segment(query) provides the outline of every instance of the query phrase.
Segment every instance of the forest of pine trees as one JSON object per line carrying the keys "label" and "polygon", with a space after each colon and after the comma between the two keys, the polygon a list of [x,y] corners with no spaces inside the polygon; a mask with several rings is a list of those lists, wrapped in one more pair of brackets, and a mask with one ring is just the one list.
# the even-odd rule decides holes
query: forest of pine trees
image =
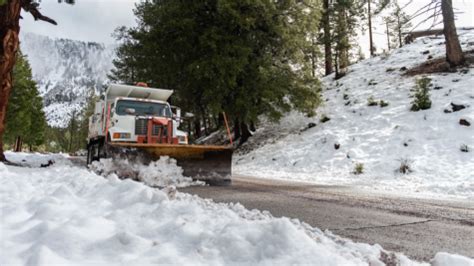
{"label": "forest of pine trees", "polygon": [[[223,123],[222,111],[228,115],[232,123],[235,137],[242,143],[249,137],[262,115],[277,120],[290,110],[297,110],[311,116],[321,101],[319,76],[335,73],[335,79],[345,76],[349,65],[365,57],[356,41],[358,31],[369,31],[370,56],[376,56],[377,52],[373,40],[376,17],[383,21],[381,26],[387,33],[387,50],[403,45],[403,34],[412,29],[411,21],[414,16],[418,17],[434,10],[435,14],[442,15],[445,30],[447,62],[453,67],[460,65],[464,60],[455,29],[452,0],[428,0],[429,4],[409,17],[396,0],[293,0],[276,1],[254,0],[241,1],[223,0],[183,1],[161,0],[139,2],[134,11],[138,24],[130,28],[122,27],[117,29],[115,35],[119,45],[114,69],[110,75],[111,81],[129,84],[146,81],[150,86],[174,89],[172,104],[194,114],[194,119],[183,124],[194,140],[221,127]],[[21,142],[31,149],[42,145],[47,150],[72,152],[84,147],[87,133],[87,118],[92,106],[93,95],[84,111],[72,114],[68,128],[49,128],[44,121],[40,98],[31,77],[31,71],[24,56],[17,52],[19,9],[27,10],[37,19],[56,24],[56,22],[40,13],[36,1],[0,1],[0,25],[14,35],[1,34],[0,38],[11,45],[1,48],[0,61],[5,67],[1,68],[0,109],[0,139],[9,147]],[[12,60],[16,52],[18,59],[14,72],[14,82],[10,84]],[[2,145],[0,141],[0,160],[4,160]],[[8,97],[11,103],[7,111]]]}

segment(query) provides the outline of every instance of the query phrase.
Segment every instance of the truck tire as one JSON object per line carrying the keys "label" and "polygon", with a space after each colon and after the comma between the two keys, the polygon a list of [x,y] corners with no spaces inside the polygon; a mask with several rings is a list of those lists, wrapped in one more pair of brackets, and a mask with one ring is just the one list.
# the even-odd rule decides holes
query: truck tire
{"label": "truck tire", "polygon": [[89,142],[87,145],[87,165],[91,164],[92,162],[92,146]]}

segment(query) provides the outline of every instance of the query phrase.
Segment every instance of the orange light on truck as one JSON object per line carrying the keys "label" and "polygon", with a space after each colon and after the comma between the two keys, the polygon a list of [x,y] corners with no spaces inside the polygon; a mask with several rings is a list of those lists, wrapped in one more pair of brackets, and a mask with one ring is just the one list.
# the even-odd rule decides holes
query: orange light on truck
{"label": "orange light on truck", "polygon": [[113,138],[116,139],[129,139],[131,136],[131,134],[129,133],[113,133]]}

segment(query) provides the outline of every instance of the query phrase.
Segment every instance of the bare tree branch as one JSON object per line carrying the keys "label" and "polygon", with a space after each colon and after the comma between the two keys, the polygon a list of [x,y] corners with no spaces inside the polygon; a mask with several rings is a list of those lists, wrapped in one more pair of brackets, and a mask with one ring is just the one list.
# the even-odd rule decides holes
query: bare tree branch
{"label": "bare tree branch", "polygon": [[22,0],[21,2],[21,6],[24,11],[28,12],[32,15],[35,20],[39,20],[47,22],[52,24],[57,25],[56,21],[46,16],[42,15],[40,11],[38,10],[39,4],[30,0]]}

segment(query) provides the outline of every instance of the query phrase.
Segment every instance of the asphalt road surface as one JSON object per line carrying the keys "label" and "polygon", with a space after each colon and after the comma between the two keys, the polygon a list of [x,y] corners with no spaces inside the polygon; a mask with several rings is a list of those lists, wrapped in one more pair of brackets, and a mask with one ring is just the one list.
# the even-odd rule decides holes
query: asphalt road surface
{"label": "asphalt road surface", "polygon": [[401,252],[413,259],[420,260],[429,260],[438,252],[442,251],[459,254],[470,257],[474,257],[474,202],[462,201],[429,200],[363,192],[349,187],[321,186],[307,183],[280,181],[237,176],[233,180],[233,185],[226,187],[191,187],[180,189],[179,191],[198,195],[204,198],[210,198],[217,202],[239,202],[247,208],[270,211],[275,218],[283,216],[298,219],[321,229],[328,229],[334,233],[355,241],[373,244],[377,243],[387,250]]}

